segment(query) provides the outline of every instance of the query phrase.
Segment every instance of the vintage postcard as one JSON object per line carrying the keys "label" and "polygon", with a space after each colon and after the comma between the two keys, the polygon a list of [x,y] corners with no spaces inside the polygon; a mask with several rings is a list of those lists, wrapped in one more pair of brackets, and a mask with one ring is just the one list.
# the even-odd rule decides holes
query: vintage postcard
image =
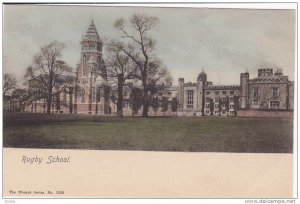
{"label": "vintage postcard", "polygon": [[2,72],[3,110],[3,198],[10,198],[269,198],[290,201],[297,196],[294,155],[297,151],[295,144],[296,92],[296,4],[268,4],[261,8],[258,2],[253,9],[241,5],[235,8],[197,4],[192,6],[176,4],[139,6],[109,5],[102,4],[90,5],[3,4],[3,68]]}

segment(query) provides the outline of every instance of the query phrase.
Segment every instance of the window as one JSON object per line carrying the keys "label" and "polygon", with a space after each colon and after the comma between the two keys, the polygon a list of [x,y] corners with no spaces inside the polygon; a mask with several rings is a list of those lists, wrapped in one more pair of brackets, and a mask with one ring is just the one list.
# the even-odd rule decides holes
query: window
{"label": "window", "polygon": [[100,102],[101,90],[101,88],[99,87],[97,87],[97,91],[96,94],[97,92],[96,99],[97,101],[95,102]]}
{"label": "window", "polygon": [[230,95],[234,95],[234,91],[230,91]]}
{"label": "window", "polygon": [[85,103],[85,91],[83,90],[82,92],[81,103]]}
{"label": "window", "polygon": [[234,111],[229,111],[229,114],[232,115],[234,114]]}
{"label": "window", "polygon": [[66,96],[66,103],[69,103],[70,101],[70,94],[67,93]]}
{"label": "window", "polygon": [[205,107],[207,108],[210,108],[210,105],[208,104],[207,103]]}
{"label": "window", "polygon": [[270,101],[270,109],[279,109],[279,101]]}
{"label": "window", "polygon": [[88,48],[89,47],[85,44],[84,46],[83,44],[83,50],[87,50]]}
{"label": "window", "polygon": [[187,107],[188,109],[192,109],[193,107],[193,103],[194,101],[193,96],[194,94],[192,90],[188,90],[187,93]]}
{"label": "window", "polygon": [[222,95],[226,95],[226,91],[221,92],[224,94]]}
{"label": "window", "polygon": [[128,101],[123,101],[123,108],[128,108]]}
{"label": "window", "polygon": [[92,88],[92,102],[95,102],[96,100],[96,89],[94,88]]}
{"label": "window", "polygon": [[258,88],[254,88],[253,91],[253,95],[254,97],[258,97]]}
{"label": "window", "polygon": [[226,114],[226,111],[224,110],[222,110],[222,114]]}
{"label": "window", "polygon": [[82,70],[82,74],[85,75],[87,75],[86,62],[86,55],[84,55],[83,58]]}
{"label": "window", "polygon": [[278,88],[274,87],[272,89],[271,87],[272,96],[277,96],[278,94]]}
{"label": "window", "polygon": [[214,113],[217,114],[220,112],[217,110],[216,109]]}
{"label": "window", "polygon": [[258,100],[253,100],[252,103],[253,106],[258,106],[259,104]]}
{"label": "window", "polygon": [[215,98],[215,102],[219,102],[219,98]]}
{"label": "window", "polygon": [[219,91],[215,91],[215,95],[219,95]]}
{"label": "window", "polygon": [[257,109],[259,108],[259,100],[255,99],[253,100],[252,101],[252,108]]}
{"label": "window", "polygon": [[234,98],[229,98],[230,103],[231,102],[234,102]]}
{"label": "window", "polygon": [[210,102],[211,99],[210,98],[206,98],[205,102],[206,100],[206,102]]}
{"label": "window", "polygon": [[215,109],[218,109],[218,104],[215,104]]}
{"label": "window", "polygon": [[226,98],[222,98],[223,103],[224,102],[228,100]]}
{"label": "window", "polygon": [[210,111],[208,110],[206,110],[207,115]]}
{"label": "window", "polygon": [[234,108],[234,105],[232,104],[231,103],[230,108]]}
{"label": "window", "polygon": [[67,101],[67,95],[65,91],[63,93],[63,102],[66,103]]}
{"label": "window", "polygon": [[210,95],[210,92],[208,91],[207,90],[206,95]]}
{"label": "window", "polygon": [[90,49],[93,48],[95,48],[95,46],[96,45],[92,44],[90,45]]}

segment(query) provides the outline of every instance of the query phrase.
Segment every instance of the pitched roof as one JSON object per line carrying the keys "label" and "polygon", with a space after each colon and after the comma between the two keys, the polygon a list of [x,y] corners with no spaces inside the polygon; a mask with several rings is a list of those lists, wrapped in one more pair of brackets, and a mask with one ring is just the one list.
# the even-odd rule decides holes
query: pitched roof
{"label": "pitched roof", "polygon": [[88,29],[83,39],[83,41],[92,41],[101,42],[99,35],[95,26],[93,20],[92,20]]}

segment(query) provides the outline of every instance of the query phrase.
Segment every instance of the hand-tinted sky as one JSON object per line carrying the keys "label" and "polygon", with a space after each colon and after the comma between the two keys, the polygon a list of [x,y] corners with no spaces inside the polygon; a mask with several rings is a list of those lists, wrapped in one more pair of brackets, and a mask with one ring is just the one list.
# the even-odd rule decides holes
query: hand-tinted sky
{"label": "hand-tinted sky", "polygon": [[6,5],[4,9],[4,50],[3,54],[4,72],[14,73],[20,82],[26,68],[32,61],[32,56],[39,51],[39,47],[47,44],[54,40],[65,43],[67,47],[63,54],[63,59],[74,68],[80,59],[80,41],[82,36],[86,31],[92,18],[102,39],[117,38],[122,34],[113,26],[115,21],[120,18],[128,19],[132,14],[143,13],[160,18],[160,25],[151,33],[157,42],[155,51],[169,69],[176,85],[179,77],[184,77],[186,81],[196,81],[197,76],[203,68],[208,75],[208,80],[218,84],[239,84],[239,75],[247,69],[250,73],[251,79],[257,75],[257,69],[263,67],[281,68],[290,79],[294,80],[295,54],[295,10],[266,10],[232,9],[179,8],[152,8],[130,7],[98,7],[76,6]]}

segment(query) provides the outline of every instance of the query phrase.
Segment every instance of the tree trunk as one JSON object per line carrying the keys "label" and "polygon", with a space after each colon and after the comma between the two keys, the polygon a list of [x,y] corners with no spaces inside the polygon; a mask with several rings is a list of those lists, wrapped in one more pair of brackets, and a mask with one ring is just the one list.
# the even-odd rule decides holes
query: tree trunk
{"label": "tree trunk", "polygon": [[118,93],[117,108],[117,116],[122,117],[123,115],[123,92],[124,80],[124,76],[121,74],[119,74],[118,77]]}
{"label": "tree trunk", "polygon": [[92,72],[91,75],[89,85],[89,97],[88,95],[89,99],[88,112],[90,114],[92,114],[92,96],[93,98],[92,93],[92,88],[93,90],[92,86],[92,82],[93,78],[92,77]]}
{"label": "tree trunk", "polygon": [[52,100],[52,95],[53,94],[49,93],[47,99],[47,114],[50,114],[51,110]]}
{"label": "tree trunk", "polygon": [[69,97],[69,113],[73,113],[73,88],[70,88]]}
{"label": "tree trunk", "polygon": [[[202,116],[206,115],[204,114],[205,102],[205,94],[204,89],[203,87],[202,89],[202,101],[201,114]],[[204,85],[202,86],[204,87]]]}
{"label": "tree trunk", "polygon": [[47,114],[50,114],[51,110],[52,100],[52,92],[53,88],[52,83],[53,81],[51,80],[53,80],[50,74],[50,80],[49,78],[50,83],[48,88],[47,86],[48,90],[47,101]]}
{"label": "tree trunk", "polygon": [[55,96],[56,100],[55,102],[57,103],[55,103],[56,107],[56,113],[60,113],[60,94],[58,93],[57,92]]}
{"label": "tree trunk", "polygon": [[287,90],[286,103],[286,110],[290,109],[289,108],[289,84],[287,84]]}
{"label": "tree trunk", "polygon": [[143,84],[143,108],[142,117],[148,117],[149,101],[148,92],[146,79],[147,79],[145,75],[143,75],[143,82],[142,80]]}
{"label": "tree trunk", "polygon": [[143,110],[142,117],[148,117],[148,111],[149,107],[148,94],[146,90],[143,95]]}
{"label": "tree trunk", "polygon": [[77,114],[77,100],[78,86],[78,71],[77,69],[76,75],[74,91],[74,114]]}
{"label": "tree trunk", "polygon": [[110,102],[109,98],[110,90],[108,86],[104,86],[104,114],[106,115],[110,115],[111,113]]}

